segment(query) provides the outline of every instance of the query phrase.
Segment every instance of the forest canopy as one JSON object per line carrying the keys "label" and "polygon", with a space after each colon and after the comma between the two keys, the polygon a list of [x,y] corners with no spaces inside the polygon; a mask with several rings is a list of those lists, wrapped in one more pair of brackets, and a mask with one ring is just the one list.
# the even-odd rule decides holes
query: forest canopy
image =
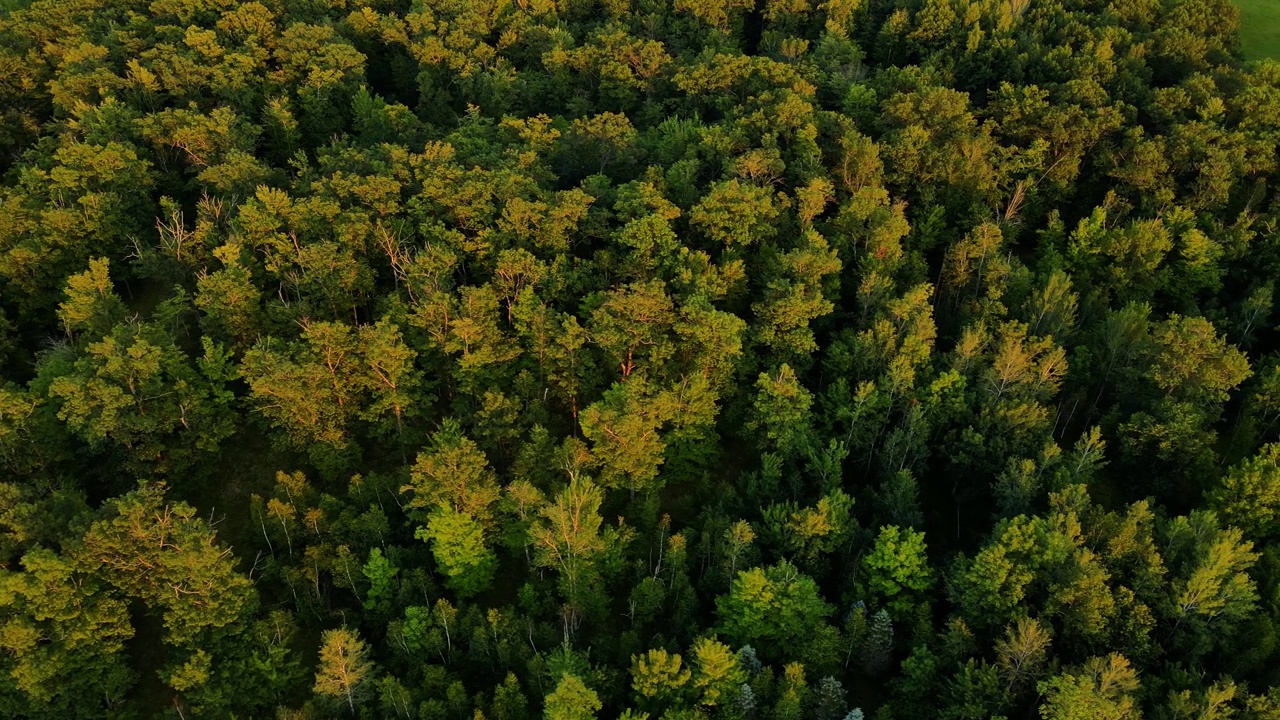
{"label": "forest canopy", "polygon": [[37,0],[0,5],[0,716],[18,718],[393,718],[433,720],[1280,719],[1280,336],[1273,307],[1280,268],[1280,63],[1242,59],[1237,8],[1222,0]]}

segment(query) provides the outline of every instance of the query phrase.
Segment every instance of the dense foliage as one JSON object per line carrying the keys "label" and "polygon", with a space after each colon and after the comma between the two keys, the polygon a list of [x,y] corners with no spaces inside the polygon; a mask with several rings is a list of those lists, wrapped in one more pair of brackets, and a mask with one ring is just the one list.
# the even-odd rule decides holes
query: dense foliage
{"label": "dense foliage", "polygon": [[1280,719],[1280,343],[1271,306],[1280,264],[1280,63],[1241,63],[1236,11],[1227,0],[34,0],[0,18],[0,716],[33,718],[816,719]]}

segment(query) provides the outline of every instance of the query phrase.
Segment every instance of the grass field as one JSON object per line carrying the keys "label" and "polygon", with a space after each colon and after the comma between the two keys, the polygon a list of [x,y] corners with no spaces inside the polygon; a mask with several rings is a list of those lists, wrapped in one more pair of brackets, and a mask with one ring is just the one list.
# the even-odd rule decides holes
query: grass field
{"label": "grass field", "polygon": [[1250,59],[1272,58],[1280,60],[1280,0],[1235,0],[1241,11],[1240,25],[1243,48],[1246,57]]}

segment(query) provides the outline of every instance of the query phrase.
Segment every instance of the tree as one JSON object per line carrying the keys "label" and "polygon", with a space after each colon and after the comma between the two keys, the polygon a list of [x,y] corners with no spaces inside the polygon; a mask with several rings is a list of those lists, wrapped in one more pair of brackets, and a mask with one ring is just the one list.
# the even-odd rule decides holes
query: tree
{"label": "tree", "polygon": [[779,686],[778,697],[773,709],[772,717],[782,720],[800,720],[803,710],[811,694],[806,680],[804,666],[797,662],[786,664]]}
{"label": "tree", "polygon": [[842,268],[839,257],[822,236],[812,230],[803,234],[802,243],[778,257],[778,269],[768,271],[773,278],[769,280],[763,299],[751,307],[759,320],[754,327],[756,338],[774,352],[775,356],[802,364],[817,348],[810,322],[832,312],[835,306],[826,296],[825,290],[829,276],[834,276]]}
{"label": "tree", "polygon": [[430,542],[435,559],[449,586],[463,596],[473,595],[487,589],[492,581],[497,565],[496,555],[485,544],[483,526],[468,513],[459,512],[448,506],[442,505],[430,515],[426,526],[417,530],[415,537]]}
{"label": "tree", "polygon": [[1258,597],[1256,587],[1247,572],[1260,556],[1253,551],[1253,542],[1243,540],[1241,531],[1235,528],[1219,529],[1214,514],[1206,511],[1197,511],[1188,516],[1175,518],[1165,530],[1168,538],[1170,565],[1176,578],[1172,584],[1174,613],[1180,620],[1190,615],[1196,615],[1211,620],[1219,617],[1238,620],[1249,613]]}
{"label": "tree", "polygon": [[1208,502],[1229,526],[1240,528],[1252,538],[1263,540],[1273,537],[1280,531],[1280,444],[1269,444],[1260,449],[1258,453],[1234,466],[1208,494]]}
{"label": "tree", "polygon": [[727,575],[731,578],[736,576],[738,562],[749,549],[756,536],[751,524],[744,520],[739,520],[724,531],[723,542],[725,550],[725,561],[727,565]]}
{"label": "tree", "polygon": [[68,277],[66,292],[67,299],[59,307],[59,316],[69,333],[84,332],[91,337],[99,337],[108,333],[125,315],[125,306],[116,294],[109,275],[110,263],[107,258],[94,258],[89,261],[88,270]]}
{"label": "tree", "polygon": [[1104,292],[1114,293],[1121,301],[1147,302],[1155,292],[1159,283],[1158,270],[1174,246],[1170,230],[1162,218],[1147,218],[1131,220],[1125,227],[1113,222],[1110,227],[1107,208],[1096,208],[1090,216],[1082,219],[1070,238],[1067,247],[1070,269],[1079,276],[1095,278],[1099,288],[1105,288]]}
{"label": "tree", "polygon": [[663,281],[655,280],[644,283],[636,283],[601,294],[590,316],[591,321],[587,328],[593,341],[602,349],[624,379],[638,371],[649,377],[660,378],[664,365],[675,351],[671,336],[676,313]]}
{"label": "tree", "polygon": [[238,262],[229,264],[222,269],[204,274],[197,278],[197,292],[194,303],[204,313],[201,317],[202,327],[213,337],[225,339],[238,349],[251,347],[262,329],[261,291],[254,283],[252,273]]}
{"label": "tree", "polygon": [[589,688],[575,675],[565,674],[561,678],[554,691],[546,697],[544,719],[549,720],[593,720],[602,706],[597,694]]}
{"label": "tree", "polygon": [[791,551],[800,559],[808,563],[815,563],[821,555],[834,552],[843,547],[856,530],[856,522],[852,516],[853,498],[837,488],[820,498],[814,507],[797,508],[795,503],[777,503],[764,508],[764,519],[777,542]]}
{"label": "tree", "polygon": [[528,700],[520,685],[519,681],[514,673],[508,673],[502,683],[494,691],[493,709],[497,720],[525,720],[528,716]]}
{"label": "tree", "polygon": [[209,524],[196,516],[195,509],[185,503],[166,500],[164,484],[144,484],[138,489],[106,503],[101,518],[94,522],[71,550],[79,567],[101,578],[127,596],[141,601],[147,608],[162,611],[166,642],[175,645],[195,645],[208,631],[231,626],[245,619],[257,602],[251,581],[237,571],[230,548],[221,545]]}
{"label": "tree", "polygon": [[891,618],[886,610],[882,609],[872,615],[867,625],[867,631],[861,647],[859,660],[865,670],[871,674],[880,674],[887,669],[890,659],[893,646],[894,632]]}
{"label": "tree", "polygon": [[1051,633],[1047,626],[1038,620],[1029,618],[1019,618],[1006,629],[1005,637],[998,642],[995,647],[1002,673],[1010,690],[1019,689],[1027,684],[1031,680],[1035,679],[1047,657],[1052,638]]}
{"label": "tree", "polygon": [[[172,340],[153,327],[129,324],[117,326],[103,338],[88,345],[83,355],[48,383],[49,394],[59,401],[58,417],[93,446],[119,446],[135,472],[174,470],[196,460],[201,452],[212,453],[233,430],[229,408],[232,396],[222,385],[234,375],[224,350],[206,341],[205,354],[196,368]],[[48,361],[43,369],[53,374],[60,368]]]}
{"label": "tree", "polygon": [[650,650],[643,654],[633,656],[631,670],[633,691],[642,698],[648,700],[666,700],[678,695],[691,678],[691,671],[682,665],[683,661],[679,654],[669,654],[660,648]]}
{"label": "tree", "polygon": [[1184,690],[1180,692],[1170,691],[1167,702],[1170,711],[1174,717],[1200,717],[1209,719],[1224,718],[1234,715],[1233,703],[1241,693],[1239,688],[1231,681],[1219,681],[1212,684],[1201,693],[1197,692],[1194,698],[1192,690]]}
{"label": "tree", "polygon": [[923,514],[920,508],[918,481],[909,470],[900,470],[886,477],[876,492],[875,498],[876,516],[891,524],[913,528],[917,528],[923,525]]}
{"label": "tree", "polygon": [[366,686],[366,682],[372,678],[372,664],[368,657],[369,648],[355,631],[342,628],[326,630],[322,635],[320,655],[314,687],[315,694],[345,701],[351,714],[355,715],[356,701]]}
{"label": "tree", "polygon": [[610,487],[627,487],[633,495],[638,491],[652,489],[664,459],[665,446],[660,430],[668,418],[667,396],[651,392],[643,379],[635,378],[613,386],[600,401],[584,409],[580,417],[583,435],[592,442],[595,454],[601,463],[601,482]]}
{"label": "tree", "polygon": [[456,420],[446,419],[439,430],[432,435],[429,447],[419,454],[410,474],[410,483],[401,487],[401,492],[410,494],[409,507],[434,512],[438,506],[446,506],[458,513],[466,513],[486,528],[492,523],[494,505],[499,497],[499,487],[485,455],[472,440],[464,436],[460,425]]}
{"label": "tree", "polygon": [[416,410],[416,392],[421,382],[421,375],[413,365],[417,353],[405,344],[400,328],[388,318],[383,318],[373,325],[361,325],[358,332],[362,356],[367,367],[365,381],[367,391],[373,396],[363,412],[364,419],[375,422],[390,415],[394,418],[397,435],[403,434],[403,420]]}
{"label": "tree", "polygon": [[822,599],[815,582],[785,561],[767,568],[755,568],[739,572],[732,582],[729,593],[716,598],[718,626],[726,635],[742,643],[768,641],[771,655],[788,644],[800,641],[830,614],[832,608]]}
{"label": "tree", "polygon": [[283,344],[269,338],[258,343],[243,357],[242,370],[257,408],[287,435],[292,443],[304,448],[316,442],[339,448],[345,447],[349,441],[348,425],[358,409],[359,391],[351,368],[357,363],[357,341],[350,327],[330,322],[315,322],[304,328],[302,343]]}
{"label": "tree", "polygon": [[492,366],[499,366],[514,359],[519,354],[519,346],[509,342],[505,333],[499,323],[499,301],[495,290],[489,283],[479,287],[461,287],[456,315],[449,320],[449,332],[444,344],[444,350],[460,355],[458,365],[462,379],[479,381],[484,377],[483,370]]}
{"label": "tree", "polygon": [[754,416],[747,427],[752,430],[758,430],[763,437],[762,444],[768,448],[775,448],[783,454],[797,453],[809,439],[809,411],[813,395],[800,383],[790,365],[782,364],[775,374],[760,373],[756,385],[758,391],[754,404]]}
{"label": "tree", "polygon": [[968,94],[949,88],[925,85],[911,92],[896,93],[883,101],[881,123],[887,131],[881,142],[887,168],[893,168],[886,178],[899,186],[910,188],[924,202],[940,201],[957,210],[984,201],[996,187],[998,176],[994,160],[999,151],[988,127],[980,127],[970,108]]}
{"label": "tree", "polygon": [[1040,716],[1046,720],[1084,720],[1088,718],[1107,720],[1135,720],[1141,716],[1134,697],[1139,685],[1136,674],[1125,657],[1113,653],[1105,658],[1092,658],[1080,669],[1062,674],[1038,684],[1038,691],[1046,697],[1040,708]]}
{"label": "tree", "polygon": [[713,185],[709,191],[690,212],[691,223],[702,230],[712,240],[730,247],[745,246],[757,241],[768,239],[775,232],[774,222],[779,213],[767,189],[742,183],[734,178]]}
{"label": "tree", "polygon": [[1048,340],[1035,340],[1027,337],[1027,327],[1018,322],[1003,326],[985,378],[987,388],[993,398],[997,401],[1005,397],[1045,399],[1056,393],[1061,379],[1067,372],[1065,351]]}
{"label": "tree", "polygon": [[887,526],[881,528],[874,547],[861,563],[865,578],[862,582],[870,596],[883,603],[895,616],[902,618],[915,606],[914,597],[927,590],[932,581],[932,574],[928,566],[923,533],[901,529],[896,526]]}
{"label": "tree", "polygon": [[1251,374],[1246,356],[1227,342],[1225,335],[1220,335],[1207,319],[1195,317],[1184,317],[1174,314],[1158,326],[1151,336],[1156,348],[1152,370],[1152,379],[1161,390],[1173,397],[1193,402],[1221,402],[1226,400],[1229,392],[1246,379]]}
{"label": "tree", "polygon": [[707,706],[715,706],[727,704],[732,698],[735,691],[747,678],[747,671],[741,666],[738,655],[726,645],[713,638],[704,637],[696,641],[690,649],[693,659],[693,685],[701,692],[700,703]]}
{"label": "tree", "polygon": [[970,622],[979,626],[997,626],[1007,622],[1026,596],[1027,586],[1035,579],[1032,569],[1023,564],[1017,556],[1012,554],[1004,543],[993,543],[976,554],[971,561],[964,562],[952,575],[950,589],[953,600],[962,610],[964,617]]}
{"label": "tree", "polygon": [[827,676],[819,681],[816,691],[816,706],[814,712],[816,720],[845,720],[848,707],[846,698],[847,694],[840,682],[833,677]]}
{"label": "tree", "polygon": [[16,717],[29,713],[39,717],[94,717],[104,712],[103,704],[112,705],[121,701],[135,679],[125,656],[125,642],[134,636],[125,600],[110,592],[110,586],[91,574],[78,571],[74,562],[47,549],[35,549],[22,557],[22,571],[0,571],[0,606],[7,619],[0,637],[0,646],[6,650],[0,664],[5,679],[0,684],[0,709]]}
{"label": "tree", "polygon": [[384,616],[390,615],[394,598],[395,584],[395,578],[399,570],[383,553],[381,548],[374,547],[370,550],[368,560],[361,572],[369,582],[370,586],[363,604],[365,610]]}
{"label": "tree", "polygon": [[1037,289],[1027,305],[1025,320],[1028,326],[1028,332],[1031,336],[1048,337],[1064,340],[1075,330],[1077,309],[1079,297],[1072,290],[1071,276],[1059,270],[1050,274],[1044,281],[1043,286]]}
{"label": "tree", "polygon": [[601,532],[602,518],[599,513],[604,494],[589,478],[575,476],[552,502],[544,506],[539,512],[540,518],[530,530],[535,550],[535,562],[538,566],[555,568],[559,572],[565,596],[572,602],[578,601],[583,575],[591,570],[591,563],[607,546]]}
{"label": "tree", "polygon": [[751,9],[751,3],[747,0],[677,0],[673,9],[678,13],[687,13],[722,32],[730,32],[731,23],[741,17],[742,13]]}
{"label": "tree", "polygon": [[[30,312],[54,307],[58,301],[55,289],[61,286],[68,275],[86,266],[91,256],[121,257],[128,252],[131,236],[141,236],[152,223],[139,221],[142,216],[153,218],[157,215],[150,191],[156,180],[145,151],[125,137],[99,137],[93,142],[74,141],[56,142],[39,154],[38,165],[26,165],[27,170],[17,183],[7,184],[4,192],[6,213],[14,216],[5,223],[0,249],[0,274],[14,287],[16,303]],[[83,59],[90,67],[106,56],[106,47],[86,41]],[[98,77],[110,72],[98,64]],[[74,94],[61,99],[74,105]],[[84,98],[97,106],[98,97]]]}

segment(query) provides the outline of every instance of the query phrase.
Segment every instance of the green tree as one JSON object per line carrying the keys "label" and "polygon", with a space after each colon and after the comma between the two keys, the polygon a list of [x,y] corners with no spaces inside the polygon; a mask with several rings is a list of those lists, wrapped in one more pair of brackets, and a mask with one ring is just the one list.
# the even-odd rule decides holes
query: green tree
{"label": "green tree", "polygon": [[383,553],[381,549],[376,547],[370,550],[368,560],[363,568],[362,573],[368,581],[370,585],[363,604],[365,610],[383,616],[390,615],[395,593],[395,578],[399,570]]}
{"label": "green tree", "polygon": [[710,190],[690,212],[691,223],[705,232],[710,239],[731,248],[744,246],[772,237],[775,231],[774,223],[779,214],[767,189],[743,183],[733,179],[713,185]]}
{"label": "green tree", "polygon": [[59,316],[65,328],[72,333],[83,332],[92,337],[100,337],[108,333],[125,315],[125,306],[115,292],[109,274],[110,264],[107,258],[94,258],[89,261],[89,267],[86,271],[70,276],[67,281],[66,293],[67,299],[59,307]]}
{"label": "green tree", "polygon": [[257,409],[272,421],[296,445],[303,448],[314,443],[321,443],[337,448],[345,447],[349,441],[349,423],[358,409],[359,391],[353,371],[358,350],[355,335],[349,326],[326,322],[311,323],[303,330],[303,343],[287,345],[270,339],[261,341],[243,356],[242,370]]}
{"label": "green tree", "polygon": [[837,488],[818,500],[815,506],[799,508],[793,503],[777,503],[764,508],[764,519],[779,544],[794,552],[796,557],[808,563],[815,563],[821,555],[832,553],[844,547],[857,528],[852,515],[853,499]]}
{"label": "green tree", "polygon": [[814,627],[824,621],[831,611],[831,607],[822,599],[815,582],[785,561],[767,568],[756,568],[739,572],[732,582],[729,593],[716,598],[718,626],[726,636],[743,643],[770,642],[771,648],[780,648],[808,637]]}
{"label": "green tree", "polygon": [[805,232],[801,245],[786,252],[778,258],[778,268],[768,274],[777,276],[769,281],[763,299],[751,308],[759,320],[754,329],[759,341],[770,348],[777,356],[798,363],[805,362],[808,356],[818,349],[810,322],[832,312],[835,306],[826,296],[825,289],[829,277],[837,274],[841,268],[839,256],[817,232]]}
{"label": "green tree", "polygon": [[664,365],[672,356],[675,350],[671,335],[676,315],[671,298],[667,295],[664,283],[655,280],[645,283],[635,283],[601,295],[591,313],[591,321],[587,328],[592,339],[604,352],[609,361],[618,368],[621,378],[627,378],[637,371],[649,377],[660,376]]}
{"label": "green tree", "polygon": [[489,587],[497,566],[496,555],[485,544],[483,526],[468,513],[457,511],[450,507],[442,505],[430,514],[427,525],[417,531],[416,537],[430,542],[434,557],[449,586],[463,596],[473,595]]}
{"label": "green tree", "polygon": [[1250,537],[1260,540],[1271,538],[1280,530],[1280,444],[1270,444],[1261,448],[1255,456],[1245,459],[1235,466],[1207,493],[1210,506],[1231,526],[1240,528]]}
{"label": "green tree", "polygon": [[437,507],[446,506],[459,513],[466,513],[486,528],[492,523],[494,506],[500,493],[496,478],[485,455],[472,440],[464,436],[460,425],[456,420],[446,419],[439,430],[432,435],[429,447],[419,454],[410,474],[410,483],[401,487],[401,492],[410,494],[409,507],[434,512]]}
{"label": "green tree", "polygon": [[704,637],[696,641],[690,649],[693,659],[693,685],[700,693],[700,704],[708,706],[729,705],[738,687],[747,679],[747,673],[741,666],[738,656],[728,646],[712,637]]}
{"label": "green tree", "polygon": [[667,396],[652,392],[642,379],[636,378],[613,386],[600,401],[584,409],[580,416],[583,435],[592,442],[594,453],[601,463],[601,482],[609,487],[627,487],[633,495],[638,491],[652,489],[656,483],[666,447],[660,431],[667,418]]}
{"label": "green tree", "polygon": [[572,602],[577,602],[585,588],[581,586],[584,575],[592,572],[592,564],[596,557],[606,549],[606,540],[600,531],[603,520],[599,512],[604,493],[587,477],[574,477],[560,493],[540,510],[538,520],[530,530],[535,552],[535,565],[557,569],[565,596]]}
{"label": "green tree", "polygon": [[[222,385],[234,375],[223,350],[206,341],[204,356],[195,367],[172,341],[150,326],[118,325],[111,333],[90,344],[72,366],[48,381],[49,394],[59,402],[58,415],[75,433],[96,447],[120,447],[135,473],[181,469],[198,458],[201,453],[212,453],[232,431],[231,394]],[[58,374],[58,366],[48,361],[43,370]]]}
{"label": "green tree", "polygon": [[596,692],[587,687],[577,676],[565,674],[560,679],[554,691],[546,696],[544,719],[549,720],[595,720],[597,711],[603,707]]}
{"label": "green tree", "polygon": [[1176,578],[1171,585],[1173,612],[1176,617],[1200,616],[1210,620],[1220,617],[1237,620],[1249,614],[1258,598],[1256,587],[1248,572],[1259,556],[1253,549],[1253,542],[1243,540],[1241,531],[1235,528],[1220,529],[1213,513],[1198,510],[1189,516],[1174,518],[1166,529],[1170,567]]}
{"label": "green tree", "polygon": [[756,385],[758,391],[754,403],[754,415],[747,425],[748,429],[759,431],[762,438],[760,442],[765,448],[774,448],[783,454],[798,453],[809,440],[810,407],[813,395],[800,383],[790,365],[782,364],[776,374],[760,373]]}
{"label": "green tree", "polygon": [[374,325],[356,327],[330,322],[304,322],[301,342],[284,343],[267,337],[244,354],[241,365],[254,405],[296,446],[306,449],[317,443],[341,450],[349,445],[357,418],[373,423],[391,417],[400,432],[405,415],[414,408],[415,390],[420,378],[412,363],[416,353],[405,345],[398,327],[385,319]]}
{"label": "green tree", "polygon": [[1221,402],[1226,400],[1229,392],[1250,376],[1249,364],[1244,354],[1228,343],[1225,336],[1217,333],[1213,325],[1205,318],[1185,317],[1174,314],[1156,328],[1151,337],[1157,349],[1152,368],[1152,379],[1160,389],[1171,396],[1193,402]]}
{"label": "green tree", "polygon": [[153,610],[162,611],[166,642],[176,645],[198,644],[205,631],[225,628],[244,620],[257,604],[252,582],[238,572],[229,548],[221,544],[207,522],[197,517],[195,507],[166,499],[164,484],[144,484],[138,489],[106,503],[101,518],[92,524],[71,551],[78,565]]}
{"label": "green tree", "polygon": [[882,527],[871,552],[862,559],[862,570],[865,575],[861,582],[869,596],[882,603],[897,617],[902,618],[916,606],[916,599],[932,584],[932,573],[928,565],[923,533],[901,529],[896,526]]}
{"label": "green tree", "polygon": [[6,617],[0,640],[5,652],[0,664],[4,676],[0,683],[0,709],[14,716],[85,718],[99,716],[106,708],[121,702],[135,679],[125,656],[125,642],[134,636],[125,600],[112,593],[106,583],[77,569],[75,562],[46,549],[36,549],[23,556],[21,571],[0,571],[0,605]]}

